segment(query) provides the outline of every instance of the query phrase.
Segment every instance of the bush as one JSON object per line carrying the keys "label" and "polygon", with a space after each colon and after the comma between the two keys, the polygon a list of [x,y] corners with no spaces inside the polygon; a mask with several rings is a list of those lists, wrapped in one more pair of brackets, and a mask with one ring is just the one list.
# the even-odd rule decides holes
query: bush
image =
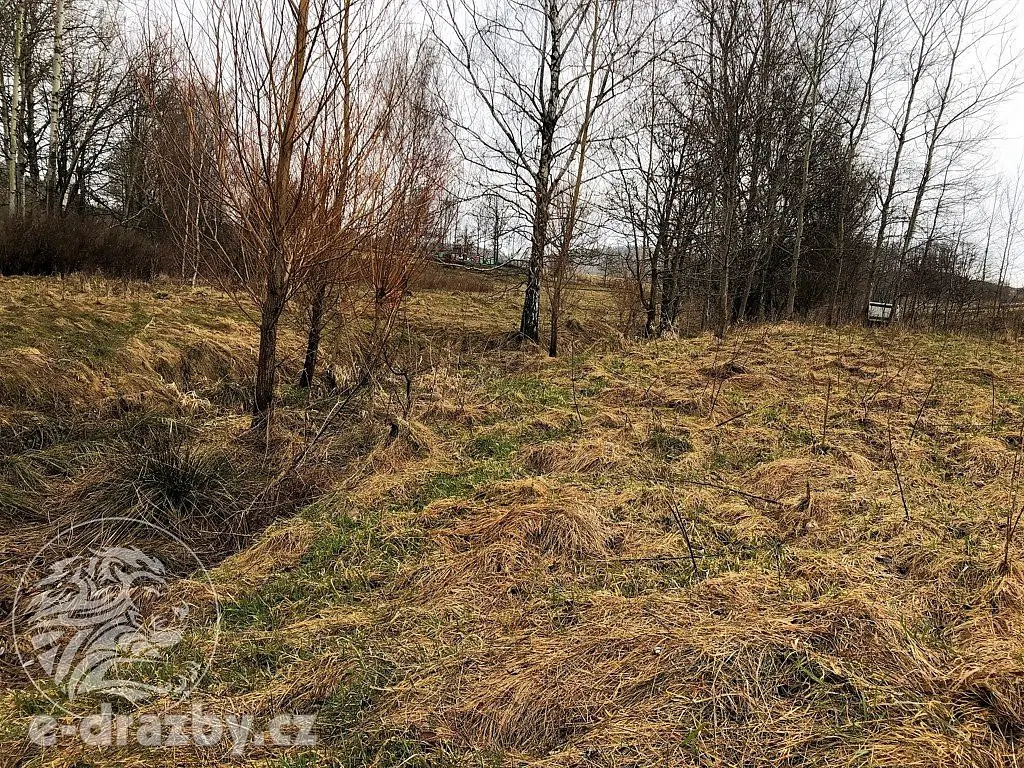
{"label": "bush", "polygon": [[73,215],[53,216],[31,212],[20,218],[3,217],[0,221],[0,275],[45,275],[89,272],[117,278],[151,279],[161,274],[171,274],[175,269],[176,260],[170,249],[155,242],[142,233],[128,229],[103,218]]}

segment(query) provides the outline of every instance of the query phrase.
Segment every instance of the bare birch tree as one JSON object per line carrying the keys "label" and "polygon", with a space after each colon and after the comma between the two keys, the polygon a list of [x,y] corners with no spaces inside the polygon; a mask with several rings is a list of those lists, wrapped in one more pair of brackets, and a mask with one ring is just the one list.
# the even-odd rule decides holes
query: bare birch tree
{"label": "bare birch tree", "polygon": [[[478,104],[484,109],[482,119],[466,119],[461,128],[475,146],[466,157],[518,212],[528,231],[529,257],[519,332],[523,338],[539,343],[541,283],[546,253],[551,244],[550,221],[553,196],[576,165],[584,121],[592,124],[595,117],[642,67],[640,52],[653,22],[643,6],[615,0],[515,0],[506,3],[489,0],[444,0],[439,10],[432,13],[435,34]],[[592,18],[598,19],[597,56],[591,61],[594,38],[589,31]],[[591,72],[596,70],[595,87],[589,99],[585,95]],[[595,18],[593,9],[597,3],[602,7]]]}

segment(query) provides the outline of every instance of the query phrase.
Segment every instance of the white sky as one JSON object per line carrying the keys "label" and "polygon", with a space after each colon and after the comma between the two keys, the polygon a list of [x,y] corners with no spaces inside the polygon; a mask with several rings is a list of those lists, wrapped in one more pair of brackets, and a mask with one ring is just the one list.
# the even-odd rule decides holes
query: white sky
{"label": "white sky", "polygon": [[[994,168],[1011,176],[1016,174],[1021,160],[1024,155],[1024,90],[1016,93],[1000,108],[996,119],[997,129],[992,145]],[[1019,29],[1018,39],[1024,40],[1024,14],[1017,25]]]}
{"label": "white sky", "polygon": [[[1021,87],[1000,105],[993,116],[993,131],[990,143],[990,164],[988,170],[994,174],[1003,174],[1011,181],[1024,172],[1024,87]],[[1008,14],[1011,28],[1009,42],[1016,51],[1024,51],[1024,0],[1005,0],[1001,4]],[[1015,285],[1024,285],[1024,260],[1021,256],[1021,246],[1019,242],[1011,258],[1009,281]],[[1024,60],[1020,67],[1024,71]]]}

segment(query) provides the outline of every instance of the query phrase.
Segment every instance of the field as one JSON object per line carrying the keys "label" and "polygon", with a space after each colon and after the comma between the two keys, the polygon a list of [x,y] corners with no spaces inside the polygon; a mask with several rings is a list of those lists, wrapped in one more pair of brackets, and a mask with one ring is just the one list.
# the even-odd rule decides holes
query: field
{"label": "field", "polygon": [[[396,374],[331,419],[335,399],[291,388],[303,340],[289,330],[282,403],[272,434],[253,436],[243,409],[256,339],[243,309],[216,291],[155,284],[25,278],[0,280],[0,610],[9,613],[20,575],[46,537],[67,521],[119,514],[144,516],[185,536],[210,568],[212,586],[187,574],[173,589],[200,609],[178,655],[191,658],[209,651],[220,604],[216,659],[193,698],[210,711],[318,713],[318,745],[291,749],[88,747],[72,740],[44,750],[25,739],[32,715],[59,712],[25,681],[8,644],[0,658],[0,764],[16,766],[498,766],[1016,766],[1024,734],[1024,532],[1005,548],[1015,524],[1024,424],[1024,365],[1016,345],[992,339],[793,324],[741,327],[721,342],[710,335],[643,343],[624,337],[604,293],[581,296],[561,358],[507,343],[518,316],[514,286],[499,282],[416,290],[396,336]],[[156,700],[141,711],[185,711],[191,704]],[[95,711],[96,702],[75,700],[76,712]],[[344,374],[344,345],[332,350]]]}

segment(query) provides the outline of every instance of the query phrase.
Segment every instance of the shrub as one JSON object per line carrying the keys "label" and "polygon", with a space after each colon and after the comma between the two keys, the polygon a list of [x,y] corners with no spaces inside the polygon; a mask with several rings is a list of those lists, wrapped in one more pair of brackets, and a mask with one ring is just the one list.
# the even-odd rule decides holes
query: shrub
{"label": "shrub", "polygon": [[176,260],[170,250],[139,232],[121,226],[106,219],[68,214],[59,217],[36,213],[29,213],[21,218],[0,217],[0,275],[45,275],[90,272],[118,278],[151,279],[161,274],[171,274],[175,269]]}

